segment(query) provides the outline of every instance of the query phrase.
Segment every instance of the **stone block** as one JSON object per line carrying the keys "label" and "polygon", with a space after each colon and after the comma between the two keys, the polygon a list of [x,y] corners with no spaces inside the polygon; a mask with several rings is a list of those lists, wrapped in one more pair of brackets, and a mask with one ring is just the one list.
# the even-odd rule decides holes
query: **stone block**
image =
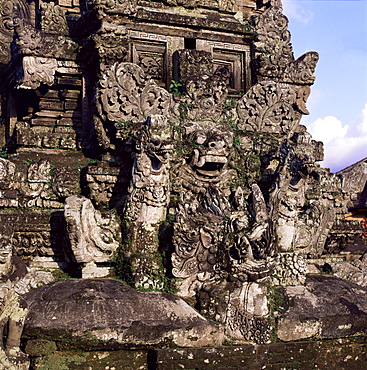
{"label": "stone block", "polygon": [[64,102],[65,106],[65,110],[74,110],[80,108],[80,103],[78,101],[74,100],[68,100]]}
{"label": "stone block", "polygon": [[31,119],[31,125],[34,126],[55,126],[56,124],[56,119],[52,118],[34,118],[36,119]]}
{"label": "stone block", "polygon": [[58,100],[41,100],[39,103],[39,107],[41,110],[46,109],[44,110],[49,110],[53,111],[53,110],[57,111],[61,111],[64,109],[63,102],[62,102]]}
{"label": "stone block", "polygon": [[59,85],[63,85],[72,86],[78,87],[82,85],[81,80],[76,78],[59,77],[58,79],[57,77],[57,81]]}

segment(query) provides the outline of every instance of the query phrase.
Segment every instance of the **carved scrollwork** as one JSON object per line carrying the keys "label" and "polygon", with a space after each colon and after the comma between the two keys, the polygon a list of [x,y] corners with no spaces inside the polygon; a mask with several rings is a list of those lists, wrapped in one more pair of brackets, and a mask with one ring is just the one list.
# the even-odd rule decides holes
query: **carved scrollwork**
{"label": "carved scrollwork", "polygon": [[12,162],[6,159],[2,158],[0,158],[0,180],[1,182],[5,181],[7,182],[12,180],[14,176],[15,170],[15,164]]}
{"label": "carved scrollwork", "polygon": [[106,13],[114,13],[126,15],[134,15],[137,10],[137,0],[88,0],[89,7],[101,10]]}
{"label": "carved scrollwork", "polygon": [[15,25],[14,22],[14,18],[30,19],[30,12],[29,8],[27,4],[21,0],[15,0],[11,1],[5,1],[1,2],[0,9],[0,15],[1,19],[0,26],[0,33],[12,37]]}
{"label": "carved scrollwork", "polygon": [[286,16],[282,14],[282,9],[280,1],[272,1],[270,7],[262,14],[254,18],[254,22],[256,31],[256,39],[255,43],[256,51],[256,59],[258,70],[258,80],[270,79],[275,81],[284,82],[302,85],[306,84],[310,85],[314,83],[315,77],[313,74],[318,60],[318,53],[314,52],[308,52],[296,60],[294,58],[292,47],[290,42],[291,36],[288,30],[288,20]]}
{"label": "carved scrollwork", "polygon": [[30,89],[34,89],[38,88],[41,84],[45,84],[51,86],[54,82],[54,78],[57,66],[57,62],[56,59],[50,58],[46,58],[30,56],[24,56],[22,60],[22,70],[18,72],[21,76],[18,80],[17,88]]}
{"label": "carved scrollwork", "polygon": [[44,2],[40,4],[41,10],[41,27],[44,32],[49,33],[61,35],[67,35],[69,31],[65,16],[65,11],[58,5]]}
{"label": "carved scrollwork", "polygon": [[103,76],[100,82],[98,107],[101,117],[105,117],[110,121],[114,123],[118,133],[122,128],[121,124],[127,121],[138,122],[145,121],[150,115],[163,115],[168,116],[171,104],[171,96],[168,91],[158,86],[151,78],[146,76],[142,68],[135,64],[131,63],[115,63]]}
{"label": "carved scrollwork", "polygon": [[319,59],[319,54],[315,52],[307,52],[295,61],[288,65],[284,73],[284,77],[283,79],[285,82],[297,84],[301,85],[304,84],[312,85],[316,78],[313,73],[314,73],[317,63]]}
{"label": "carved scrollwork", "polygon": [[49,161],[45,159],[41,159],[39,162],[35,162],[31,163],[28,169],[27,176],[29,182],[35,182],[33,183],[42,182],[48,182],[50,179],[50,175],[51,165]]}
{"label": "carved scrollwork", "polygon": [[293,130],[298,124],[301,117],[300,113],[295,111],[294,106],[297,96],[296,91],[289,86],[284,86],[271,81],[262,82],[254,86],[238,101],[237,112],[240,120],[238,126],[241,130],[263,132],[274,134],[287,134]]}
{"label": "carved scrollwork", "polygon": [[11,57],[11,53],[10,46],[13,39],[15,25],[14,18],[30,19],[30,12],[29,7],[27,3],[21,0],[5,1],[0,1],[0,62],[5,64],[9,62]]}
{"label": "carved scrollwork", "polygon": [[49,231],[32,232],[26,231],[28,232],[15,232],[13,238],[12,242],[14,247],[21,256],[29,256],[33,255],[48,256],[53,256],[53,252],[51,248],[51,237]]}
{"label": "carved scrollwork", "polygon": [[254,20],[257,37],[255,42],[256,52],[256,58],[258,66],[258,72],[261,78],[281,79],[288,64],[294,60],[292,46],[290,42],[291,36],[288,30],[288,18],[282,14],[282,8],[277,6],[268,9]]}

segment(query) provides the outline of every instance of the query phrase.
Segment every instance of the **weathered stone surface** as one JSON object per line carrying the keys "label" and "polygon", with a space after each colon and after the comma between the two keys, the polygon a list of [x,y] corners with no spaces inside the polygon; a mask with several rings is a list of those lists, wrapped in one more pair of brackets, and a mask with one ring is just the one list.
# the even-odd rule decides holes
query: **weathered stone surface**
{"label": "weathered stone surface", "polygon": [[46,368],[49,370],[59,370],[61,369],[76,370],[105,369],[144,370],[148,368],[148,360],[147,351],[141,350],[131,351],[117,350],[115,351],[91,351],[87,352],[69,351],[55,351],[52,353],[45,356],[34,358],[31,365],[35,368],[40,369]]}
{"label": "weathered stone surface", "polygon": [[215,370],[222,369],[244,369],[249,370],[268,369],[272,370],[287,369],[296,369],[309,370],[317,368],[321,369],[346,370],[351,369],[362,370],[366,368],[367,361],[365,337],[360,338],[346,338],[334,340],[314,341],[304,341],[293,343],[273,343],[269,345],[264,345],[233,347],[186,349],[159,349],[154,351],[156,358],[156,370],[197,369]]}
{"label": "weathered stone surface", "polygon": [[285,296],[288,303],[288,307],[281,317],[278,324],[278,338],[284,341],[290,341],[308,338],[335,338],[367,334],[367,289],[345,280],[333,276],[325,275],[309,275],[304,286],[287,286]]}
{"label": "weathered stone surface", "polygon": [[33,291],[24,296],[29,305],[29,314],[26,321],[25,333],[28,337],[49,338],[62,343],[66,337],[74,347],[102,348],[103,350],[129,348],[139,346],[147,347],[154,345],[167,346],[172,345],[194,347],[209,345],[220,345],[225,337],[220,327],[206,320],[181,299],[169,294],[157,292],[139,292],[134,290],[126,285],[111,279],[89,279],[77,280],[71,279],[60,281]]}

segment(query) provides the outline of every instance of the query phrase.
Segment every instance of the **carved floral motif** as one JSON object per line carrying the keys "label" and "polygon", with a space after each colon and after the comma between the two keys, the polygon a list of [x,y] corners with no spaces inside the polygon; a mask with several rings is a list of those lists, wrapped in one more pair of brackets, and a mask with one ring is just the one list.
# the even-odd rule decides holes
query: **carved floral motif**
{"label": "carved floral motif", "polygon": [[285,135],[289,133],[295,129],[302,115],[294,109],[297,95],[295,90],[291,87],[286,85],[284,86],[272,81],[264,81],[253,86],[237,103],[237,111],[239,119],[238,127],[242,130]]}
{"label": "carved floral motif", "polygon": [[22,60],[22,70],[18,73],[22,75],[18,79],[18,83],[17,88],[28,89],[35,89],[41,85],[41,84],[45,84],[49,86],[53,85],[57,66],[57,62],[56,59],[50,58],[46,58],[30,56],[24,56]]}
{"label": "carved floral motif", "polygon": [[117,137],[122,137],[121,131],[124,127],[124,123],[128,121],[137,122],[144,122],[150,115],[161,115],[168,116],[171,104],[171,97],[167,90],[158,86],[151,78],[146,76],[142,68],[132,63],[115,63],[112,67],[107,70],[103,76],[100,82],[98,106],[100,116],[105,118],[114,124],[117,131]]}

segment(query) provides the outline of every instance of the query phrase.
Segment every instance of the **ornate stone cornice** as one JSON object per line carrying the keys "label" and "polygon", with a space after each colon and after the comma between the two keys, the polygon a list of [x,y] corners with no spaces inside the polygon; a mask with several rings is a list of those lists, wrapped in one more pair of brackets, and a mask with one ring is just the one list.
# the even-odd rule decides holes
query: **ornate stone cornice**
{"label": "ornate stone cornice", "polygon": [[201,7],[206,8],[213,9],[225,12],[234,13],[240,10],[236,0],[164,0],[164,3],[171,6],[181,6],[186,8],[190,8]]}
{"label": "ornate stone cornice", "polygon": [[127,15],[134,15],[137,10],[137,0],[88,0],[88,4],[91,9],[95,9],[103,13],[109,13]]}

